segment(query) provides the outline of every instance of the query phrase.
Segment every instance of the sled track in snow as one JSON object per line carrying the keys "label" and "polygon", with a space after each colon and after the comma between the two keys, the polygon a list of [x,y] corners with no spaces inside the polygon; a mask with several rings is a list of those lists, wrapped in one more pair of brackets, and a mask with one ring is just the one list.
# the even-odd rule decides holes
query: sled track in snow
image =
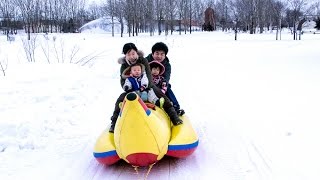
{"label": "sled track in snow", "polygon": [[251,163],[255,169],[259,176],[259,179],[271,179],[272,170],[271,166],[271,162],[267,157],[263,151],[263,149],[261,148],[256,144],[252,141],[251,140],[247,146],[247,151],[249,159]]}
{"label": "sled track in snow", "polygon": [[[212,135],[204,129],[200,128],[199,133],[200,144],[194,153],[189,157],[181,159],[172,158],[166,156],[153,166],[147,177],[148,180],[171,180],[175,179],[190,180],[198,179],[205,180],[217,179],[238,180],[252,179],[267,180],[272,179],[272,165],[265,152],[262,146],[250,139],[245,138],[233,131],[224,129],[216,129]],[[138,168],[138,174],[133,167],[122,160],[110,166],[99,164],[92,155],[94,139],[89,138],[81,151],[76,154],[72,164],[68,168],[73,169],[66,179],[91,180],[132,180],[140,180],[144,179],[148,171],[148,167],[142,167]],[[77,175],[72,172],[79,172]]]}
{"label": "sled track in snow", "polygon": [[[69,175],[65,179],[91,180],[106,180],[104,179],[113,180],[129,180],[127,179],[138,180],[144,179],[148,171],[148,167],[139,167],[137,172],[133,167],[122,160],[112,165],[108,166],[100,164],[95,159],[92,154],[93,147],[91,143],[87,143],[89,144],[83,149],[81,157],[78,161],[73,162],[70,168],[73,169],[72,172],[80,172],[77,174],[73,174],[65,173]],[[179,160],[172,158],[168,157],[164,157],[164,158],[153,166],[150,172],[147,177],[148,180],[157,179],[166,180],[170,180],[170,166]]]}

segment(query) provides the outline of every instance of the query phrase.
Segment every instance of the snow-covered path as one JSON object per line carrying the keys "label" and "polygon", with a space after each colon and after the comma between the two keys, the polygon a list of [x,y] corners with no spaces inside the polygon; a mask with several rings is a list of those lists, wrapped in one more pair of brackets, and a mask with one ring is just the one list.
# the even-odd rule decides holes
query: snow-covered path
{"label": "snow-covered path", "polygon": [[[113,77],[100,76],[87,74],[79,77],[77,72],[77,76],[70,75],[66,80],[60,75],[54,75],[45,79],[32,77],[32,82],[26,77],[14,83],[6,81],[8,89],[1,89],[3,107],[2,112],[2,118],[8,115],[7,123],[1,124],[1,129],[10,133],[3,132],[3,136],[12,136],[16,139],[7,139],[11,144],[2,143],[3,151],[0,155],[2,162],[8,162],[0,166],[2,172],[6,172],[3,179],[20,179],[24,177],[29,177],[33,179],[133,179],[142,179],[148,169],[142,168],[138,175],[131,166],[122,161],[112,166],[101,166],[92,156],[93,146],[97,137],[105,126],[109,124],[107,107],[112,109],[112,103],[103,102],[113,98],[107,97],[113,93],[107,91],[111,84],[118,85],[117,79]],[[200,145],[193,155],[185,159],[166,158],[155,165],[148,176],[148,179],[193,179],[197,178],[206,179],[216,178],[231,179],[246,179],[246,177],[257,176],[257,168],[265,169],[264,165],[259,162],[251,162],[248,151],[251,145],[247,145],[235,131],[225,122],[221,122],[214,115],[210,117],[198,116],[209,118],[199,120],[194,126],[199,135]],[[198,113],[210,112],[212,107],[208,105],[191,113],[192,119],[196,118]],[[41,65],[41,69],[52,69],[52,65]],[[61,71],[62,67],[58,64],[56,68]],[[254,160],[261,161],[257,155]],[[14,125],[21,121],[18,127]],[[107,79],[110,84],[103,82]],[[81,72],[86,73],[86,68]],[[67,67],[68,71],[73,67]],[[11,113],[17,113],[14,117]],[[207,125],[208,121],[213,121]],[[11,133],[15,133],[14,137]]]}
{"label": "snow-covered path", "polygon": [[[12,139],[12,145],[3,144],[4,152],[0,154],[2,162],[7,162],[0,167],[5,179],[20,179],[24,177],[29,177],[33,179],[133,179],[142,179],[148,169],[142,168],[137,176],[133,168],[124,162],[120,162],[112,166],[101,166],[92,156],[93,146],[97,137],[103,129],[104,122],[106,127],[109,123],[103,106],[111,108],[113,103],[102,102],[110,98],[105,90],[110,86],[101,84],[109,77],[98,76],[86,77],[76,76],[63,79],[59,74],[47,79],[32,82],[25,80],[11,84],[12,86],[5,96],[7,101],[4,105],[4,115],[8,115],[11,121],[15,122],[20,120],[21,124],[17,127],[9,123],[1,125],[3,129],[12,133],[16,133],[16,139]],[[200,139],[200,145],[193,155],[185,159],[165,158],[154,166],[147,179],[193,179],[197,178],[206,179],[216,178],[231,179],[245,179],[249,176],[257,177],[256,168],[266,168],[259,162],[251,162],[248,152],[248,145],[224,122],[217,121],[217,117],[211,116],[208,120],[211,126],[206,126],[205,119],[194,124]],[[18,110],[27,109],[14,117],[10,114]],[[199,109],[201,114],[204,111],[210,111],[210,106]],[[16,102],[21,102],[21,104],[16,103],[14,107],[9,106],[16,97]],[[99,123],[96,119],[106,120]],[[38,69],[49,68],[46,65]],[[43,91],[45,86],[49,91]],[[260,162],[259,157],[254,158]],[[83,122],[86,126],[79,125]],[[16,89],[15,95],[12,89]],[[63,68],[58,65],[57,69]],[[5,90],[0,91],[3,95]],[[112,83],[113,79],[107,82]],[[115,85],[119,83],[115,80]]]}
{"label": "snow-covered path", "polygon": [[[147,179],[224,179],[228,180],[285,179],[319,179],[320,175],[316,165],[320,160],[320,144],[318,140],[320,97],[320,67],[319,54],[320,36],[305,36],[306,41],[273,41],[268,34],[257,36],[241,35],[249,38],[235,43],[230,34],[216,33],[211,34],[201,33],[193,36],[192,44],[186,36],[159,37],[149,38],[144,36],[133,39],[107,38],[103,35],[77,35],[74,39],[83,39],[77,36],[87,36],[84,44],[78,43],[89,51],[91,46],[108,42],[108,46],[100,46],[95,50],[104,52],[104,58],[97,59],[93,65],[81,67],[71,64],[46,64],[37,63],[15,65],[7,71],[7,76],[0,79],[0,164],[0,179],[10,180],[17,179],[82,180],[119,179],[142,179],[148,169],[142,168],[137,175],[132,167],[122,161],[112,166],[104,166],[97,163],[91,154],[95,141],[103,129],[107,128],[114,103],[120,92],[117,58],[124,42],[132,41],[144,51],[148,51],[154,42],[163,41],[169,45],[169,55],[173,67],[172,87],[181,105],[186,111],[199,136],[200,141],[198,149],[189,157],[185,159],[165,158],[154,166]],[[252,40],[253,36],[262,39]]]}

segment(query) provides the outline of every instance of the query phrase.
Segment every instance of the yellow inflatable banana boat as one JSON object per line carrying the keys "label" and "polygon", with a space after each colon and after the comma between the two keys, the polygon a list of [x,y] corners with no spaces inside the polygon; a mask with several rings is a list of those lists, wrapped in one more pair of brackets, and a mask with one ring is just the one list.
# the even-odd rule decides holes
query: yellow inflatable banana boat
{"label": "yellow inflatable banana boat", "polygon": [[180,117],[184,123],[174,127],[164,110],[152,104],[145,104],[136,93],[129,93],[122,104],[121,112],[118,118],[115,128],[114,133],[109,133],[107,128],[99,137],[95,145],[93,154],[97,161],[103,164],[110,165],[115,163],[121,159],[134,166],[147,166],[155,163],[164,157],[164,155],[180,158],[186,157],[194,152],[198,145],[198,138],[188,119],[185,115]]}

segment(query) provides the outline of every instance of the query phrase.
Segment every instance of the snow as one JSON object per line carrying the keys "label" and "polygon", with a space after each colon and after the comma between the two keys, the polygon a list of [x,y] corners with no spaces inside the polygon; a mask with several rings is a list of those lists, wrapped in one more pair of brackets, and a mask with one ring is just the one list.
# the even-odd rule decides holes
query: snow
{"label": "snow", "polygon": [[[10,180],[23,179],[27,180],[42,179],[52,180],[59,179],[141,179],[146,171],[143,167],[138,175],[130,165],[123,162],[110,166],[103,166],[97,163],[92,154],[94,144],[96,139],[104,129],[108,128],[115,101],[122,91],[119,82],[119,66],[116,59],[122,56],[121,51],[124,43],[132,42],[147,55],[155,42],[163,41],[169,46],[169,56],[173,69],[171,79],[172,88],[199,136],[200,144],[195,153],[185,159],[165,158],[153,167],[147,179],[229,179],[236,180],[275,179],[279,180],[290,179],[320,179],[319,165],[320,157],[319,127],[320,113],[320,60],[320,34],[303,34],[301,41],[294,41],[291,34],[283,33],[281,41],[276,41],[274,33],[251,35],[243,33],[238,34],[238,41],[234,41],[234,33],[212,32],[196,32],[191,34],[160,36],[151,37],[147,34],[141,34],[137,37],[120,37],[119,33],[112,38],[110,34],[89,33],[37,35],[36,62],[28,62],[24,52],[21,39],[26,38],[24,34],[18,35],[14,42],[7,42],[5,36],[0,36],[0,62],[7,65],[6,76],[0,76],[0,167],[0,179]],[[45,57],[41,44],[49,50],[50,65]],[[92,60],[87,63],[75,63],[89,54]],[[79,50],[71,64],[70,62],[71,52],[76,46]]]}

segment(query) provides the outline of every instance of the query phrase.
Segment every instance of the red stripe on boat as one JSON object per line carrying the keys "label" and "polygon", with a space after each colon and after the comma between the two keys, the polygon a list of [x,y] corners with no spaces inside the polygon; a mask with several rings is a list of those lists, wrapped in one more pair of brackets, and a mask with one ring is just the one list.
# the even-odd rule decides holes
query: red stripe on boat
{"label": "red stripe on boat", "polygon": [[146,112],[148,109],[148,108],[142,100],[140,97],[138,100],[141,105]]}
{"label": "red stripe on boat", "polygon": [[131,154],[126,157],[126,158],[129,162],[131,165],[140,166],[147,166],[155,163],[156,161],[157,163],[157,155],[150,153],[133,153],[135,154]]}
{"label": "red stripe on boat", "polygon": [[123,100],[122,104],[119,115],[121,117],[124,105],[125,105],[126,101],[126,99],[124,99],[124,102]]}
{"label": "red stripe on boat", "polygon": [[166,154],[166,155],[179,158],[183,158],[188,156],[192,154],[195,150],[197,148],[191,148],[193,149],[179,150],[168,150]]}
{"label": "red stripe on boat", "polygon": [[112,156],[101,158],[96,158],[96,159],[99,163],[107,165],[111,165],[115,163],[120,160],[119,156],[117,155],[113,156]]}

